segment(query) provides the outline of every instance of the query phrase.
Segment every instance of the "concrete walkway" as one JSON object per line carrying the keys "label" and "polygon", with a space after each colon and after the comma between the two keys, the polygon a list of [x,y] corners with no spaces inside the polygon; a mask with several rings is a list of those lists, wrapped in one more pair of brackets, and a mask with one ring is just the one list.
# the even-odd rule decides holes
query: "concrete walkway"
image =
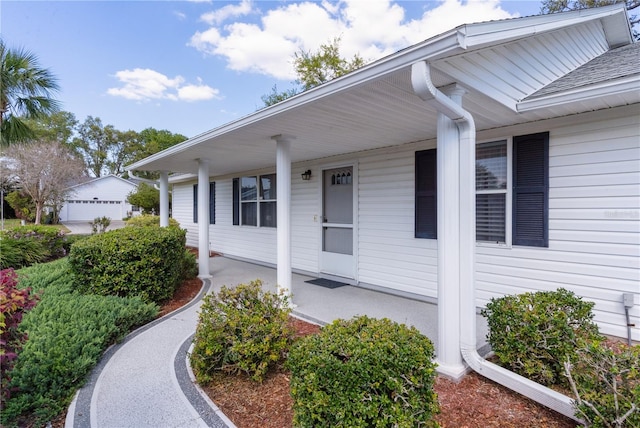
{"label": "concrete walkway", "polygon": [[[122,343],[108,349],[87,383],[78,393],[69,409],[65,426],[69,428],[182,427],[233,427],[233,425],[195,385],[191,379],[187,361],[187,354],[197,322],[200,299],[206,292],[217,292],[222,285],[232,286],[258,279],[263,281],[265,289],[275,290],[276,271],[270,268],[220,257],[210,259],[212,279],[205,280],[202,292],[188,305],[131,333]],[[349,318],[356,315],[383,317],[414,326],[431,339],[437,348],[437,307],[432,304],[351,286],[329,289],[306,283],[310,277],[294,274],[292,289],[296,315],[318,323],[328,323],[338,318]],[[487,324],[478,316],[478,346],[483,346]]]}

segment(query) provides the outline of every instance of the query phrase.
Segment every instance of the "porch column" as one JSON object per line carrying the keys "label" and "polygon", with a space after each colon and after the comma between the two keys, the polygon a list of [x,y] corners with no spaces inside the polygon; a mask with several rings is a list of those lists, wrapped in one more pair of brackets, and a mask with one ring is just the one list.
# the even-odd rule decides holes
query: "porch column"
{"label": "porch column", "polygon": [[160,213],[159,211],[160,219],[160,227],[167,227],[169,224],[169,200],[168,171],[161,171],[160,174],[159,194],[160,198]]}
{"label": "porch column", "polygon": [[292,272],[291,253],[291,221],[290,217],[291,207],[291,161],[290,150],[292,137],[279,135],[272,137],[276,142],[277,208],[277,287],[279,292],[291,297]]}
{"label": "porch column", "polygon": [[[447,376],[458,380],[467,369],[462,359],[460,343],[460,277],[461,263],[460,258],[462,249],[460,243],[460,144],[458,127],[454,122],[442,113],[438,113],[437,132],[437,146],[438,248],[438,348],[437,355],[438,371]],[[463,89],[455,84],[441,90],[457,103],[461,104]]]}
{"label": "porch column", "polygon": [[202,279],[210,277],[209,264],[209,225],[210,221],[209,216],[209,161],[205,159],[198,159],[198,189],[197,193],[198,203],[198,241],[199,257],[198,261],[199,267],[199,272],[198,277]]}

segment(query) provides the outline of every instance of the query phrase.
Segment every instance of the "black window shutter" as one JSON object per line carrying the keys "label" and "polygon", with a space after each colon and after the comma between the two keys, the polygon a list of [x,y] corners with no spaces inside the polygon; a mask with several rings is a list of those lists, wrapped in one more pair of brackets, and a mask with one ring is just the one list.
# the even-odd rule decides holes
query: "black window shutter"
{"label": "black window shutter", "polygon": [[209,223],[211,224],[215,224],[215,182],[210,182],[209,197]]}
{"label": "black window shutter", "polygon": [[513,245],[548,247],[548,228],[549,148],[549,133],[540,133],[514,137],[513,142],[513,214],[512,224],[513,234]]}
{"label": "black window shutter", "polygon": [[198,185],[194,183],[193,188],[193,223],[197,223],[198,221]]}
{"label": "black window shutter", "polygon": [[415,152],[415,237],[420,238],[437,239],[437,162],[436,149]]}
{"label": "black window shutter", "polygon": [[233,195],[233,225],[240,225],[240,208],[239,191],[240,193],[239,184],[239,178],[234,178],[233,181],[232,191]]}

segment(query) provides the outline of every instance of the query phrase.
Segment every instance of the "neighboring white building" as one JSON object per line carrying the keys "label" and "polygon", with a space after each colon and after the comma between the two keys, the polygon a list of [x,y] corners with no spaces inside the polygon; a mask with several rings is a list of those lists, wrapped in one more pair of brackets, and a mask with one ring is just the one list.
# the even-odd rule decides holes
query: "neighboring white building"
{"label": "neighboring white building", "polygon": [[131,214],[138,207],[134,207],[126,201],[128,194],[137,189],[137,184],[131,181],[112,175],[101,177],[73,186],[74,192],[61,208],[60,215],[60,221],[92,221],[96,218],[105,216],[113,220],[121,220]]}
{"label": "neighboring white building", "polygon": [[438,370],[456,376],[464,371],[462,358],[478,371],[466,355],[475,342],[475,330],[469,328],[478,307],[483,307],[491,297],[564,287],[595,303],[595,319],[604,333],[626,338],[627,328],[623,295],[631,294],[632,339],[640,341],[640,45],[633,42],[624,4],[601,8],[464,25],[393,54],[342,77],[189,140],[129,166],[131,170],[160,170],[172,185],[172,214],[188,232],[188,244],[200,246],[200,276],[208,276],[207,248],[231,257],[277,266],[279,287],[289,290],[291,271],[344,280],[352,284],[437,302],[439,311]]}

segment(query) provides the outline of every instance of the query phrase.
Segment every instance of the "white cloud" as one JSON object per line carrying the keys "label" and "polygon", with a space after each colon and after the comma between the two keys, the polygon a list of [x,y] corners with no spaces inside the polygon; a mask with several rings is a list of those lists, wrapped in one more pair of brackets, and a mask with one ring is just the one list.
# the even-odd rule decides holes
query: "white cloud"
{"label": "white cloud", "polygon": [[124,70],[116,72],[115,76],[120,82],[122,86],[114,88],[109,88],[106,92],[110,95],[138,101],[145,101],[161,99],[167,99],[177,101],[198,101],[219,98],[219,90],[206,85],[198,78],[198,85],[190,84],[185,84],[184,78],[178,75],[172,79],[161,73],[150,69],[136,68],[132,70]]}
{"label": "white cloud", "polygon": [[[253,12],[249,1],[245,0],[240,5],[224,7],[202,16],[212,26],[208,29],[196,32],[188,44],[206,54],[223,57],[227,62],[227,67],[233,70],[254,72],[285,80],[295,79],[292,63],[292,56],[300,50],[315,51],[320,45],[341,36],[341,55],[348,58],[357,53],[366,60],[374,60],[465,23],[486,21],[515,17],[500,7],[500,0],[442,0],[417,18],[407,19],[405,10],[400,3],[389,0],[324,0],[320,2],[306,1],[284,4],[261,14],[259,23],[238,20],[231,24],[222,26],[222,22],[230,18],[237,18]],[[429,6],[435,2],[424,2]]]}
{"label": "white cloud", "polygon": [[210,25],[218,25],[230,18],[232,18],[246,15],[252,12],[252,4],[251,0],[242,0],[241,4],[230,4],[216,10],[203,14],[200,19]]}
{"label": "white cloud", "polygon": [[220,97],[218,89],[212,88],[206,85],[200,83],[196,85],[194,84],[185,85],[178,88],[178,99],[186,101],[199,101],[213,99],[219,99]]}

